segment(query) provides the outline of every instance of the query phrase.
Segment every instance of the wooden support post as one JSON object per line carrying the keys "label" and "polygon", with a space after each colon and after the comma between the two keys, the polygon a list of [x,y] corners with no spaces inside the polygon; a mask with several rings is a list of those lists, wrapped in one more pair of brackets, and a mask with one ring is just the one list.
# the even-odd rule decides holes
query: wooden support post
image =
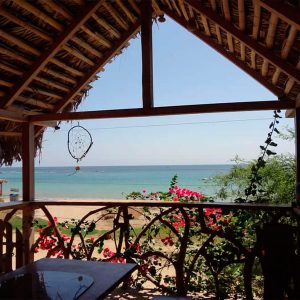
{"label": "wooden support post", "polygon": [[152,0],[146,0],[141,2],[141,36],[142,58],[142,86],[143,104],[143,108],[153,108],[153,64],[152,41]]}
{"label": "wooden support post", "polygon": [[295,111],[295,145],[296,163],[296,202],[300,207],[300,108],[296,108]]}
{"label": "wooden support post", "polygon": [[[22,170],[23,192],[23,202],[34,201],[34,158],[35,154],[34,135],[34,125],[28,122],[23,124],[22,143]],[[23,240],[24,252],[23,250],[24,257],[23,261],[26,265],[34,260],[34,254],[30,251],[32,245],[34,241],[34,231],[32,226],[34,217],[34,211],[32,211],[30,207],[26,207],[23,211]]]}

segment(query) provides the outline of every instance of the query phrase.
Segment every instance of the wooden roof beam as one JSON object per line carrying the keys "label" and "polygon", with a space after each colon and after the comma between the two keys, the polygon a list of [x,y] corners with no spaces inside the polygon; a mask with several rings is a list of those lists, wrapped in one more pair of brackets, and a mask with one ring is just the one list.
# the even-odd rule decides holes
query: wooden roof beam
{"label": "wooden roof beam", "polygon": [[112,46],[112,48],[103,53],[103,57],[97,62],[93,68],[82,77],[67,96],[55,106],[54,112],[59,112],[72,101],[73,97],[85,87],[90,81],[103,67],[115,54],[119,52],[122,48],[128,41],[138,30],[139,26],[141,25],[137,22],[131,26],[128,31],[123,34],[122,38],[116,41]]}
{"label": "wooden roof beam", "polygon": [[254,0],[257,4],[274,14],[275,14],[281,19],[289,24],[293,26],[298,30],[300,30],[300,17],[299,10],[287,5],[280,1],[268,0],[260,1],[262,0]]}
{"label": "wooden roof beam", "polygon": [[[273,93],[278,96],[282,95],[282,90],[278,88],[261,75],[260,73],[252,69],[244,62],[236,58],[236,56],[229,52],[221,45],[215,42],[209,37],[195,28],[196,29],[191,31],[191,32],[222,55],[241,69],[248,74]],[[165,8],[164,11],[169,16],[175,21],[182,26],[186,28],[193,28],[196,26],[190,22],[189,23],[184,20],[180,18],[170,10]]]}
{"label": "wooden roof beam", "polygon": [[102,4],[105,0],[98,0],[100,1],[90,2],[85,8],[71,23],[57,38],[54,44],[52,44],[48,50],[44,52],[28,71],[24,74],[23,79],[19,81],[11,92],[4,98],[0,107],[6,107],[13,103],[13,102],[25,89],[36,75],[46,66],[50,59],[52,59],[61,48],[78,30]]}
{"label": "wooden roof beam", "polygon": [[271,101],[238,102],[223,103],[177,106],[158,107],[148,108],[150,109],[142,108],[125,109],[113,110],[88,111],[80,112],[70,112],[47,114],[31,116],[29,118],[30,122],[53,121],[79,120],[94,119],[122,118],[137,117],[161,116],[174,115],[207,113],[229,112],[265,110],[284,109],[290,109],[295,108],[295,101],[289,100],[282,101],[275,100]]}
{"label": "wooden roof beam", "polygon": [[151,1],[141,1],[141,38],[142,60],[142,84],[143,108],[149,108],[153,107],[153,55],[152,50],[153,52],[152,43],[152,6]]}
{"label": "wooden roof beam", "polygon": [[190,0],[190,5],[194,7],[198,11],[203,14],[212,21],[218,24],[224,30],[230,33],[237,39],[241,42],[245,43],[250,49],[256,52],[265,59],[266,59],[271,63],[282,70],[285,74],[294,79],[298,82],[300,82],[300,74],[298,70],[293,66],[288,64],[283,60],[261,45],[250,37],[246,35],[230,23],[212,11],[212,10],[205,7],[195,0]]}

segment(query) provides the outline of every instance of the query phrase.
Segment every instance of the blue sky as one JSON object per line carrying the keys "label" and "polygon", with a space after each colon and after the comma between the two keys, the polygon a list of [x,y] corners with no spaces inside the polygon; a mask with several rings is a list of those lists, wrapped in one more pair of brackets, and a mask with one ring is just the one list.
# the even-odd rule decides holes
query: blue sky
{"label": "blue sky", "polygon": [[[272,117],[272,111],[265,112],[246,112],[188,115],[178,116],[83,121],[79,124],[90,130],[95,144],[79,165],[151,165],[176,164],[213,164],[228,163],[236,155],[248,160],[259,156],[259,146],[265,140]],[[169,19],[164,23],[154,24],[153,41],[154,63],[154,88],[155,106],[198,104],[220,102],[266,100],[275,100],[275,96],[246,74],[190,33]],[[124,52],[105,67],[105,72],[101,73],[99,80],[93,83],[93,89],[78,110],[93,110],[141,107],[141,61],[140,36],[130,41],[130,45]],[[76,122],[64,122],[59,131],[48,129],[45,135],[41,158],[37,160],[36,166],[72,166],[78,164],[69,155],[67,147],[67,132]],[[293,143],[280,140],[277,152],[295,152]],[[279,129],[287,125],[293,127],[293,119],[282,119]]]}

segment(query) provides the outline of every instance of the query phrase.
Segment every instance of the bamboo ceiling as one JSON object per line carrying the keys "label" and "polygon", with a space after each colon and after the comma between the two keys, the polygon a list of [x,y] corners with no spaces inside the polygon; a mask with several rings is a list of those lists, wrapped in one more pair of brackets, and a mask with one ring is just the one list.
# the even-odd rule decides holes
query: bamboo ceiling
{"label": "bamboo ceiling", "polygon": [[[132,0],[0,0],[0,109],[7,113],[5,120],[0,121],[0,164],[9,164],[21,158],[21,145],[20,136],[22,123],[8,117],[11,111],[21,116],[62,112],[75,110],[90,88],[90,84],[111,60],[127,46],[130,39],[140,31],[141,19],[141,1]],[[300,33],[300,6],[298,0],[177,0],[152,0],[153,19],[164,22],[164,15],[170,17],[220,53],[262,84],[282,100],[287,99],[296,100],[300,91]],[[37,129],[37,143],[40,145],[42,129]]]}

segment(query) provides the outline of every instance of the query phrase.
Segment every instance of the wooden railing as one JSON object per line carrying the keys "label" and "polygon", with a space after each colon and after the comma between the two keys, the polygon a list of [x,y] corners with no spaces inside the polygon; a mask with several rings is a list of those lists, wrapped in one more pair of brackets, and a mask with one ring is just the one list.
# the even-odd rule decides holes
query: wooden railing
{"label": "wooden railing", "polygon": [[[247,204],[225,203],[182,203],[174,202],[116,201],[112,202],[106,201],[37,201],[26,203],[2,204],[0,210],[9,210],[4,219],[7,223],[18,211],[26,209],[34,211],[41,209],[48,224],[40,221],[34,224],[38,231],[30,250],[46,256],[56,256],[66,258],[109,261],[122,263],[135,261],[140,267],[138,273],[130,284],[141,285],[147,281],[169,294],[185,295],[191,293],[202,293],[209,290],[215,294],[216,298],[221,299],[226,292],[232,296],[241,294],[248,299],[253,299],[253,284],[258,285],[257,281],[253,281],[254,275],[260,275],[255,257],[261,258],[262,252],[262,241],[257,241],[254,233],[246,230],[253,230],[264,223],[272,224],[288,223],[292,225],[294,221],[292,207],[288,205]],[[76,220],[69,219],[69,214],[59,221],[50,213],[53,206],[66,207],[70,206],[89,207],[94,207],[80,219]],[[231,266],[235,266],[228,276],[224,275]],[[237,279],[235,272],[242,275]],[[252,220],[259,223],[253,225]],[[69,229],[69,234],[64,232]]]}

